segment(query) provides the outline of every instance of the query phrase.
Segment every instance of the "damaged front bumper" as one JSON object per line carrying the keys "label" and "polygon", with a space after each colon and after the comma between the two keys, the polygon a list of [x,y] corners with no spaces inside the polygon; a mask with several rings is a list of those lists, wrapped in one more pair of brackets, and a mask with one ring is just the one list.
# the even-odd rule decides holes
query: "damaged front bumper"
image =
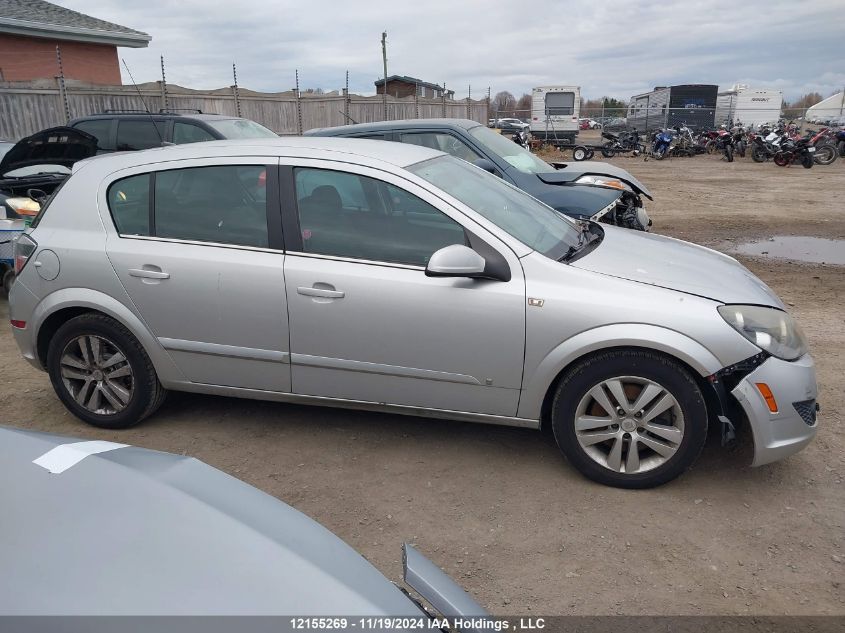
{"label": "damaged front bumper", "polygon": [[809,353],[794,361],[785,361],[770,356],[741,379],[730,392],[744,411],[753,435],[754,451],[752,466],[758,466],[780,460],[801,450],[815,437],[818,428],[817,407],[817,388],[814,362]]}

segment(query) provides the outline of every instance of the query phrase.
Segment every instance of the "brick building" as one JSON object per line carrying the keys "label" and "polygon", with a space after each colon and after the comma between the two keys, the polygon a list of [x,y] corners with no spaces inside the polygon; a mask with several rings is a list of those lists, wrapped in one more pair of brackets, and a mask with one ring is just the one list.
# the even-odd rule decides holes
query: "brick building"
{"label": "brick building", "polygon": [[[415,92],[420,98],[441,98],[445,93],[446,99],[453,99],[454,95],[454,91],[450,90],[445,90],[443,86],[423,81],[416,78],[405,76],[392,75],[387,78],[387,94],[396,97],[403,97],[414,96]],[[384,94],[385,79],[380,79],[375,82],[377,94]]]}
{"label": "brick building", "polygon": [[151,37],[145,33],[79,13],[42,0],[0,0],[0,81],[28,81],[38,79],[51,79],[59,75],[56,48],[60,47],[63,69],[65,78],[96,84],[121,85],[121,78],[117,47],[147,47]]}

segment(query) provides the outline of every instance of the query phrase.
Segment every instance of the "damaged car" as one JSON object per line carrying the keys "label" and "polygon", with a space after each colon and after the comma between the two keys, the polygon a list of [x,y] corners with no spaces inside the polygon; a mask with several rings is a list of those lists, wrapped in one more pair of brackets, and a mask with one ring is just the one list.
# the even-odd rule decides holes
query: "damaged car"
{"label": "damaged car", "polygon": [[662,236],[589,221],[577,223],[507,182],[452,156],[415,145],[334,138],[292,137],[201,143],[102,156],[77,163],[69,179],[15,244],[15,263],[19,273],[9,299],[11,327],[24,359],[48,374],[56,394],[71,413],[93,425],[110,429],[128,428],[155,413],[171,390],[527,427],[551,429],[563,454],[584,475],[611,486],[642,488],[669,482],[695,464],[710,428],[721,429],[727,441],[736,425],[751,428],[755,466],[781,459],[804,448],[817,432],[815,368],[804,334],[774,292],[735,259],[703,247]]}
{"label": "damaged car", "polygon": [[18,219],[35,216],[39,211],[41,203],[60,186],[70,174],[72,165],[77,161],[96,155],[97,139],[86,132],[68,127],[61,126],[43,130],[21,140],[6,150],[0,161],[0,204],[2,208],[3,219]]}
{"label": "damaged car", "polygon": [[557,211],[578,219],[591,220],[635,230],[648,231],[652,223],[644,206],[643,198],[653,199],[651,193],[642,183],[627,171],[611,164],[595,161],[574,162],[556,161],[549,164],[508,138],[472,120],[456,119],[387,121],[309,130],[305,136],[333,136],[393,141],[418,145],[445,152],[474,164],[532,195]]}

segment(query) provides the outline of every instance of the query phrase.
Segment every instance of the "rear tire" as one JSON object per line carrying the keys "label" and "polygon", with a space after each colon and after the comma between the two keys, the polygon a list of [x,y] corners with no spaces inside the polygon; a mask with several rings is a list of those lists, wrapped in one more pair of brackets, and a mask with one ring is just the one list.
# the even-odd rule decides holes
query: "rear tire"
{"label": "rear tire", "polygon": [[733,150],[730,146],[726,146],[724,154],[728,162],[733,162],[734,158]]}
{"label": "rear tire", "polygon": [[815,162],[813,156],[809,155],[810,154],[806,154],[801,158],[801,163],[804,168],[808,169],[812,168]]}
{"label": "rear tire", "polygon": [[816,151],[813,157],[814,163],[821,165],[829,165],[836,161],[838,157],[838,152],[835,146],[830,143],[825,143],[816,147]]}
{"label": "rear tire", "polygon": [[14,269],[8,269],[2,272],[2,291],[4,295],[8,297],[15,279]]}
{"label": "rear tire", "polygon": [[655,487],[674,479],[692,466],[703,448],[707,436],[708,414],[704,398],[693,376],[675,360],[650,351],[629,349],[605,351],[582,360],[566,372],[556,390],[552,411],[552,427],[557,444],[569,461],[585,476],[604,485],[630,489]]}
{"label": "rear tire", "polygon": [[601,152],[603,157],[607,158],[614,157],[615,153],[612,148],[613,148],[613,142],[609,141],[601,147]]}
{"label": "rear tire", "polygon": [[768,158],[765,151],[760,147],[755,145],[752,149],[751,156],[752,160],[759,163],[766,162]]}
{"label": "rear tire", "polygon": [[131,427],[155,412],[163,402],[167,393],[158,380],[154,367],[142,346],[126,327],[109,317],[96,313],[87,313],[69,320],[58,329],[48,345],[47,368],[54,389],[60,399],[70,412],[93,426],[109,429],[119,429]]}

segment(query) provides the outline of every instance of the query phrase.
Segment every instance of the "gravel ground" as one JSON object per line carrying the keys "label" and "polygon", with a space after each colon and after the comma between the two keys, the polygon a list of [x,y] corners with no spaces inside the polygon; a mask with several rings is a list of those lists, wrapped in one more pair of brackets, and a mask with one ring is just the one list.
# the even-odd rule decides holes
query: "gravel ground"
{"label": "gravel ground", "polygon": [[[748,436],[726,451],[713,436],[694,471],[657,490],[625,491],[601,487],[580,477],[543,434],[528,430],[173,393],[158,414],[137,428],[118,433],[88,427],[67,413],[53,394],[47,377],[21,360],[8,327],[0,328],[0,424],[89,438],[106,439],[195,456],[291,504],[337,533],[392,579],[401,579],[400,543],[411,540],[496,614],[651,614],[845,614],[845,439],[843,431],[845,348],[845,278],[843,267],[741,258],[787,302],[809,336],[817,364],[822,412],[818,439],[803,452],[777,464],[751,470]],[[611,161],[630,170],[653,190],[655,201],[649,205],[655,231],[727,250],[739,241],[779,234],[845,238],[845,162],[808,170],[703,156],[659,162],[620,157]],[[0,299],[0,319],[8,320],[8,303]]]}

